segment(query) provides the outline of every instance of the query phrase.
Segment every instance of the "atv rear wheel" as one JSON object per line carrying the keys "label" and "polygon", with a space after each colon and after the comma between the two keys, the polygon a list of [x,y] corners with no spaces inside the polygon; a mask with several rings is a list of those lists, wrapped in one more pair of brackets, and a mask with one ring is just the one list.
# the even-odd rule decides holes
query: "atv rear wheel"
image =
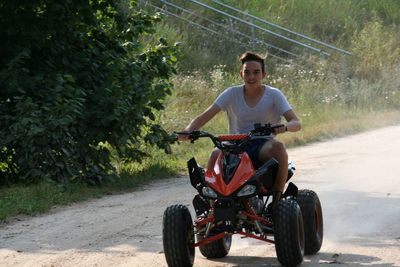
{"label": "atv rear wheel", "polygon": [[180,205],[174,205],[167,208],[164,213],[163,220],[163,244],[165,257],[169,267],[189,267],[193,266],[195,254],[194,241],[194,229],[190,212],[186,206]]}
{"label": "atv rear wheel", "polygon": [[320,249],[322,244],[323,238],[323,220],[321,204],[319,200],[318,196],[313,190],[299,190],[297,197],[297,201],[301,209],[303,217],[304,224],[305,242],[305,254],[308,255],[316,254]]}
{"label": "atv rear wheel", "polygon": [[[199,249],[202,255],[207,258],[212,259],[225,257],[229,252],[231,245],[232,240],[232,236],[231,235],[227,235],[223,238],[215,241],[211,243],[205,245],[199,246]],[[197,235],[197,240],[198,242],[202,240],[204,238],[200,235]]]}
{"label": "atv rear wheel", "polygon": [[275,245],[276,254],[280,263],[285,266],[295,266],[299,264],[303,261],[304,251],[304,235],[303,220],[300,208],[296,201],[289,199],[284,199],[279,202],[273,211],[273,225]]}

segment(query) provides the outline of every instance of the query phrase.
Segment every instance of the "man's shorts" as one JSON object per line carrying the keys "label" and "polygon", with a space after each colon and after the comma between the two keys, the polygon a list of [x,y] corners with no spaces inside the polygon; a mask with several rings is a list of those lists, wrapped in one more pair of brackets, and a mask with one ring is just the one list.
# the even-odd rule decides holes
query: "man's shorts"
{"label": "man's shorts", "polygon": [[270,140],[272,139],[252,139],[254,140],[250,140],[248,145],[245,151],[246,151],[250,158],[252,162],[255,169],[257,169],[263,165],[263,161],[262,163],[259,158],[260,151],[264,144]]}

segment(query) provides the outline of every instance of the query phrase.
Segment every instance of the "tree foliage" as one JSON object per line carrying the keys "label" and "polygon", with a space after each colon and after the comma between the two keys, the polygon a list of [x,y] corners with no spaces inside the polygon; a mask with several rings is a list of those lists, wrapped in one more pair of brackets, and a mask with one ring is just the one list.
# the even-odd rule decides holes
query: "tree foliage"
{"label": "tree foliage", "polygon": [[159,44],[151,47],[141,45],[138,40],[143,35],[152,33],[154,23],[160,19],[155,15],[148,15],[137,9],[135,1],[91,0],[68,0],[62,1],[31,0],[27,1],[3,1],[0,5],[0,105],[0,184],[19,182],[33,182],[43,179],[51,179],[61,182],[76,180],[98,181],[112,173],[111,150],[116,151],[119,157],[130,160],[140,160],[145,154],[141,145],[143,140],[164,148],[168,148],[167,135],[155,119],[155,112],[163,108],[162,100],[171,90],[170,77],[174,72],[176,49],[161,39]]}

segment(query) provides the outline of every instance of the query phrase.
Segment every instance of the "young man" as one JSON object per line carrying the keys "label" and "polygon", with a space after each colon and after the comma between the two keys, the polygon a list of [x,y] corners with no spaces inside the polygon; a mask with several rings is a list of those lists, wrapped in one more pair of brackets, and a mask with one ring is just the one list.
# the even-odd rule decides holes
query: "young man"
{"label": "young man", "polygon": [[[204,112],[191,121],[184,131],[187,132],[198,130],[214,117],[216,114],[222,110],[226,112],[229,120],[229,133],[235,134],[247,133],[254,129],[254,124],[259,123],[264,124],[269,123],[274,124],[280,122],[282,116],[287,120],[286,124],[279,128],[275,129],[275,134],[280,134],[287,131],[294,132],[301,130],[301,123],[285,97],[280,90],[267,85],[263,85],[262,82],[266,75],[264,58],[257,54],[252,52],[246,52],[240,57],[241,67],[240,74],[244,81],[244,85],[230,87],[220,94],[212,105],[207,108]],[[280,198],[284,189],[288,173],[288,158],[286,150],[282,143],[274,139],[257,139],[252,142],[247,151],[255,167],[257,168],[270,159],[275,158],[279,163],[277,178],[273,187],[273,206],[275,206]],[[207,168],[211,170],[218,155],[219,151],[214,151],[209,160]],[[182,141],[189,139],[186,135],[179,135],[178,139]]]}

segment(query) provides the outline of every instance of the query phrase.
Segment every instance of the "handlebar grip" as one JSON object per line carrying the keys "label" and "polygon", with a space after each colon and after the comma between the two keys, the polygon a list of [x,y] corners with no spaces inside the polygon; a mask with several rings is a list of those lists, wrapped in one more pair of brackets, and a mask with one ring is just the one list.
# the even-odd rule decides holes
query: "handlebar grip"
{"label": "handlebar grip", "polygon": [[189,135],[192,133],[190,132],[175,132],[174,130],[173,134],[180,135]]}
{"label": "handlebar grip", "polygon": [[188,136],[188,141],[189,139],[192,144],[195,140],[199,139],[199,137],[202,137],[202,132],[198,131],[194,131],[190,132],[175,132],[173,133],[177,134],[177,138],[179,135],[184,135]]}
{"label": "handlebar grip", "polygon": [[269,126],[274,129],[277,128],[279,128],[285,126],[284,124],[276,124]]}

